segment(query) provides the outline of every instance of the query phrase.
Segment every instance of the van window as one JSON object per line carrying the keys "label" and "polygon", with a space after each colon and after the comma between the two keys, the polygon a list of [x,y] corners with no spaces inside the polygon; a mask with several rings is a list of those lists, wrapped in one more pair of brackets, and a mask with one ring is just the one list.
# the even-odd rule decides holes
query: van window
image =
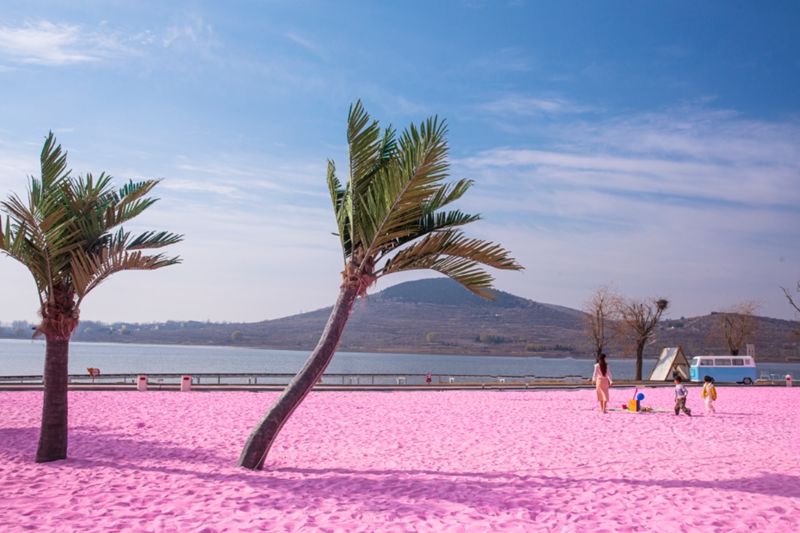
{"label": "van window", "polygon": [[744,366],[745,364],[745,360],[743,359],[734,359],[732,360],[733,366]]}
{"label": "van window", "polygon": [[714,363],[712,359],[701,359],[700,362],[699,366],[714,366]]}
{"label": "van window", "polygon": [[715,365],[718,366],[732,366],[731,359],[729,358],[718,358],[716,359],[715,360]]}

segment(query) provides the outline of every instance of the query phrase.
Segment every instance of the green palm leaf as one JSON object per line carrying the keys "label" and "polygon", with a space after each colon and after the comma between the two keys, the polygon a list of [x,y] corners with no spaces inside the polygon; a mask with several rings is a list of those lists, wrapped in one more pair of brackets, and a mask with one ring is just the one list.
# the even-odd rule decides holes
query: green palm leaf
{"label": "green palm leaf", "polygon": [[461,231],[450,229],[432,233],[404,248],[393,257],[389,259],[380,274],[385,275],[397,272],[424,269],[431,269],[452,278],[469,290],[484,297],[492,297],[485,289],[491,288],[493,278],[480,265],[484,265],[499,269],[520,269],[515,261],[501,245],[478,239],[467,238]]}
{"label": "green palm leaf", "polygon": [[387,129],[382,136],[379,124],[370,118],[359,101],[352,106],[348,117],[348,140],[350,151],[350,180],[343,185],[336,176],[334,164],[329,161],[327,179],[347,272],[356,271],[362,278],[360,291],[378,278],[395,272],[420,269],[431,269],[450,277],[477,294],[488,298],[493,279],[482,267],[516,270],[523,269],[501,245],[466,237],[457,229],[480,219],[479,215],[465,213],[458,209],[443,209],[461,198],[474,183],[467,178],[448,183],[449,170],[446,122],[435,117],[429,118],[418,126],[411,125],[396,139],[392,128]]}
{"label": "green palm leaf", "polygon": [[426,205],[437,194],[439,182],[447,177],[447,148],[445,139],[446,125],[433,117],[418,128],[412,125],[401,137],[395,161],[376,177],[369,190],[362,208],[370,214],[367,218],[371,223],[365,233],[368,243],[366,248],[368,256],[391,247],[397,239],[405,239],[414,234],[413,224],[425,215]]}
{"label": "green palm leaf", "polygon": [[46,138],[41,156],[41,178],[30,177],[28,196],[24,199],[12,194],[0,206],[6,215],[4,224],[0,218],[0,250],[28,268],[36,283],[42,307],[43,324],[60,322],[51,315],[58,312],[73,318],[83,298],[112,274],[125,270],[151,270],[178,263],[180,258],[144,254],[143,250],[161,248],[181,241],[183,236],[163,231],[146,231],[135,236],[122,228],[122,224],[133,219],[158,200],[147,196],[157,184],[158,180],[131,181],[118,190],[113,189],[111,176],[103,173],[96,177],[90,174],[74,179],[67,168],[66,154],[51,133]]}
{"label": "green palm leaf", "polygon": [[41,180],[38,181],[32,178],[31,182],[31,191],[36,193],[36,200],[41,201],[42,196],[61,185],[69,176],[70,172],[67,168],[67,155],[56,142],[54,135],[51,130],[46,138],[40,157],[41,171]]}
{"label": "green palm leaf", "polygon": [[81,249],[73,251],[70,268],[75,291],[80,301],[95,288],[115,273],[127,270],[152,270],[179,263],[180,259],[176,257],[167,257],[162,254],[152,255],[146,255],[139,251],[130,251],[124,242],[118,242],[102,248],[98,252],[89,253]]}
{"label": "green palm leaf", "polygon": [[327,181],[330,194],[338,231],[337,235],[339,236],[345,262],[350,252],[351,244],[349,230],[350,225],[349,223],[350,217],[347,209],[350,204],[349,199],[349,189],[345,189],[336,175],[336,170],[333,161],[328,160],[327,175]]}

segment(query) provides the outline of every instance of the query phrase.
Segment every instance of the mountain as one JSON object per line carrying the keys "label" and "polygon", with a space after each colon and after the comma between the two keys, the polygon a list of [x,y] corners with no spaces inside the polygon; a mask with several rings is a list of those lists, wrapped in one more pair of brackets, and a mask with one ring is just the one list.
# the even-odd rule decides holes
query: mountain
{"label": "mountain", "polygon": [[[537,303],[500,291],[494,291],[495,300],[487,300],[477,297],[449,279],[430,279],[404,283],[387,289],[358,302],[347,326],[340,348],[344,351],[359,351],[492,354],[526,354],[537,352],[550,354],[561,351],[581,350],[581,345],[563,346],[559,343],[567,338],[574,338],[574,332],[582,327],[583,313],[566,308]],[[315,343],[329,312],[329,308],[310,313],[259,323],[243,334],[261,333],[271,339],[271,343],[302,342],[310,348]]]}
{"label": "mountain", "polygon": [[[485,300],[472,294],[450,279],[438,278],[401,283],[358,301],[346,329],[339,349],[343,351],[499,355],[589,356],[592,350],[584,331],[584,312],[566,307],[536,302],[501,291],[493,291],[494,300]],[[73,340],[83,341],[250,346],[280,349],[311,350],[316,343],[331,309],[326,308],[278,319],[251,323],[170,322],[155,324],[105,324],[94,322],[82,322]],[[705,353],[725,353],[724,344],[713,335],[717,318],[712,314],[696,317],[664,320],[659,327],[657,341],[647,348],[646,354],[654,357],[663,346],[682,345],[688,354]],[[754,340],[760,358],[777,360],[800,359],[800,323],[758,316],[759,328]],[[613,343],[607,351],[614,356],[624,354],[624,347]],[[29,331],[17,328],[16,335],[29,335]]]}

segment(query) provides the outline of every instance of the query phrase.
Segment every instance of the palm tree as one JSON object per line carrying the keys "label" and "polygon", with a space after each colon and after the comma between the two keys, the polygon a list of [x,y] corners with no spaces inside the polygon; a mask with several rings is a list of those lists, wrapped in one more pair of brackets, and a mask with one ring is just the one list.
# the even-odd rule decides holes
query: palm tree
{"label": "palm tree", "polygon": [[459,228],[477,220],[479,216],[442,208],[460,198],[473,185],[471,180],[464,179],[445,184],[449,168],[447,157],[446,124],[434,117],[427,120],[418,127],[412,125],[397,138],[391,126],[382,132],[378,122],[371,120],[359,101],[350,108],[347,134],[350,158],[349,179],[344,186],[337,177],[334,162],[328,161],[327,178],[343,255],[342,282],[339,295],[317,345],[304,365],[250,435],[239,460],[239,465],[251,469],[261,469],[268,452],[283,425],[321,376],[331,360],[357,297],[362,296],[380,278],[396,272],[424,269],[432,269],[453,279],[480,296],[490,298],[493,279],[480,265],[509,270],[523,269],[501,245],[466,237]]}
{"label": "palm tree", "polygon": [[125,270],[152,270],[178,263],[179,257],[167,257],[162,254],[146,255],[143,251],[162,247],[181,241],[183,236],[170,233],[149,231],[133,236],[121,227],[158,200],[146,196],[159,181],[153,180],[129,183],[117,191],[112,189],[111,177],[103,173],[97,179],[90,174],[74,179],[67,169],[66,154],[56,142],[52,132],[46,138],[41,154],[41,178],[31,177],[26,200],[12,194],[0,207],[6,215],[5,225],[0,216],[0,250],[25,266],[33,276],[39,297],[41,323],[37,326],[35,335],[43,335],[46,340],[43,407],[40,438],[36,455],[37,463],[67,458],[67,405],[69,340],[78,323],[81,303],[92,290],[114,273]]}

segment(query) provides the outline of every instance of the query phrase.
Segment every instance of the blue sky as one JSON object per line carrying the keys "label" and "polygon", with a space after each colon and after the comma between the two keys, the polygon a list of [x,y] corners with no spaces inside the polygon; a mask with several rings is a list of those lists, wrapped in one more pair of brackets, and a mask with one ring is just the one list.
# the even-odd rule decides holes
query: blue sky
{"label": "blue sky", "polygon": [[[699,315],[750,299],[760,303],[762,315],[794,318],[778,286],[794,287],[800,277],[800,37],[800,8],[796,2],[539,2],[528,1],[356,2],[46,2],[6,0],[0,20],[0,195],[23,191],[48,129],[70,152],[71,167],[78,173],[108,171],[118,179],[159,176],[161,202],[141,219],[141,225],[186,233],[182,265],[154,273],[123,273],[96,291],[83,305],[83,319],[146,321],[173,319],[253,321],[329,306],[337,294],[341,264],[323,177],[327,157],[346,168],[345,121],[348,105],[359,97],[376,119],[401,127],[435,113],[448,119],[454,177],[472,177],[478,182],[462,206],[485,215],[470,233],[505,243],[528,270],[497,275],[497,287],[539,301],[579,307],[604,283],[631,297],[665,296],[672,301],[671,317]],[[0,259],[0,321],[36,317],[36,296],[28,274],[9,258]]]}

